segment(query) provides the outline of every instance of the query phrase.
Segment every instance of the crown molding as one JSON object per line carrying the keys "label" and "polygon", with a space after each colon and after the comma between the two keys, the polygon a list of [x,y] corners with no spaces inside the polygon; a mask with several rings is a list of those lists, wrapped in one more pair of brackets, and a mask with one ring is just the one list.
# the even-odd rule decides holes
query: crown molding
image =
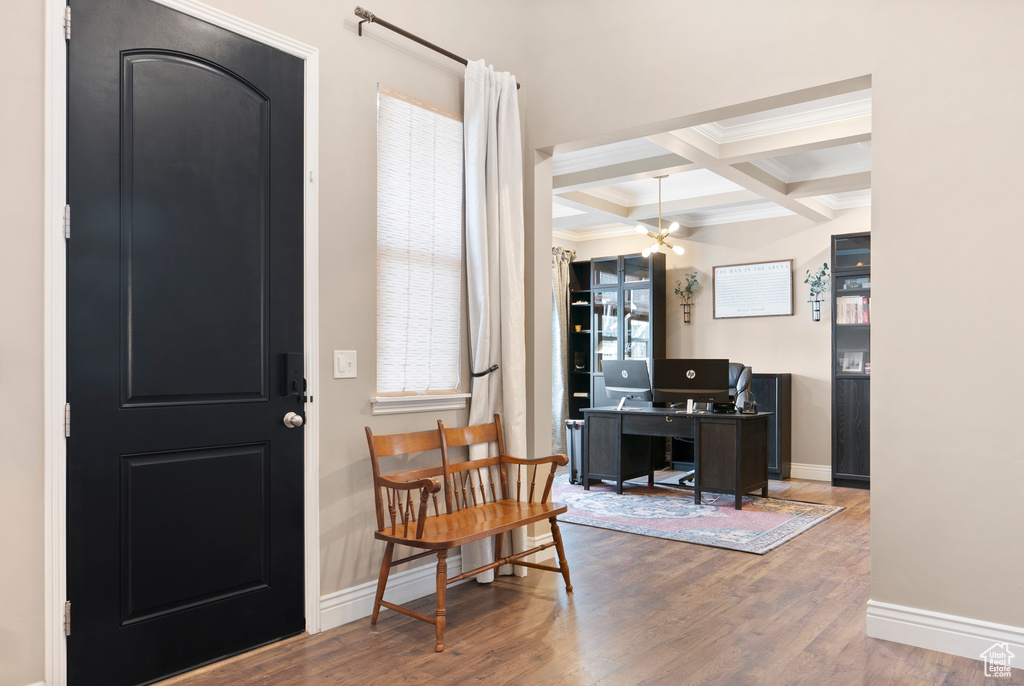
{"label": "crown molding", "polygon": [[628,208],[637,205],[637,197],[632,193],[620,189],[613,186],[604,186],[600,187],[589,188],[581,192],[596,198],[610,202],[620,206]]}
{"label": "crown molding", "polygon": [[623,225],[621,226],[611,226],[598,228],[554,231],[552,233],[553,238],[575,242],[580,242],[637,235],[634,227]]}
{"label": "crown molding", "polygon": [[871,191],[868,189],[863,191],[856,191],[840,194],[829,194],[813,197],[818,201],[833,210],[841,210],[871,206]]}
{"label": "crown molding", "polygon": [[699,125],[693,128],[709,139],[719,144],[764,136],[804,128],[811,126],[842,121],[870,115],[872,107],[871,90],[859,92],[855,99],[825,105],[802,111],[785,112],[789,109],[797,109],[803,107],[782,108],[782,112],[775,116],[764,117],[753,115]]}
{"label": "crown molding", "polygon": [[795,216],[795,213],[781,206],[772,203],[748,209],[739,209],[707,214],[702,213],[685,215],[686,223],[694,228],[717,225],[782,217]]}
{"label": "crown molding", "polygon": [[555,156],[553,162],[553,175],[558,176],[608,166],[619,163],[661,156],[665,155],[665,150],[644,138],[637,138],[570,153]]}

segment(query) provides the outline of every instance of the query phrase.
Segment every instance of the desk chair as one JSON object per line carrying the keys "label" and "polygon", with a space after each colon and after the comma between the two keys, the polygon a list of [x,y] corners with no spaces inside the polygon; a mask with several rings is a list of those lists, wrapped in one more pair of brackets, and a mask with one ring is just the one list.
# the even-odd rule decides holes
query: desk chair
{"label": "desk chair", "polygon": [[752,394],[751,384],[752,380],[752,368],[741,363],[730,362],[729,367],[729,390],[730,396],[736,405],[743,405],[751,398]]}

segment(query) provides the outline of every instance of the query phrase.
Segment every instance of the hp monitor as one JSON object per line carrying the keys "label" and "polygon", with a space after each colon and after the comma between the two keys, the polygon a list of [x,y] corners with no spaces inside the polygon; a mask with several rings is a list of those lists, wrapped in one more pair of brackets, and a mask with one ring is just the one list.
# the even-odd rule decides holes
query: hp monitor
{"label": "hp monitor", "polygon": [[683,404],[692,399],[696,403],[727,403],[729,399],[729,359],[655,359],[653,363],[653,400],[657,403],[672,406]]}

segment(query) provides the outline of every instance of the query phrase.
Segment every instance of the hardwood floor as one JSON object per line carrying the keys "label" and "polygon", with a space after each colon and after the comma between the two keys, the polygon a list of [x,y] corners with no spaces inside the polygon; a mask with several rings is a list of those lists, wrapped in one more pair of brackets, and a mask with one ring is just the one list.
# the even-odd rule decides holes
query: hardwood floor
{"label": "hardwood floor", "polygon": [[[869,593],[869,493],[814,481],[771,482],[771,496],[843,505],[848,509],[763,556],[567,524],[561,526],[575,591],[567,596],[560,575],[533,571],[526,579],[503,577],[486,587],[471,582],[448,589],[446,651],[435,654],[432,626],[386,610],[374,629],[366,618],[315,636],[301,636],[162,682],[162,686],[307,686],[315,684],[455,683],[583,685],[599,684],[846,685],[928,684],[969,685],[986,683],[981,662],[865,637],[865,611]],[[1014,670],[1011,678],[987,680],[995,684],[1024,684],[1024,670]],[[409,606],[427,614],[433,610],[433,595]]]}

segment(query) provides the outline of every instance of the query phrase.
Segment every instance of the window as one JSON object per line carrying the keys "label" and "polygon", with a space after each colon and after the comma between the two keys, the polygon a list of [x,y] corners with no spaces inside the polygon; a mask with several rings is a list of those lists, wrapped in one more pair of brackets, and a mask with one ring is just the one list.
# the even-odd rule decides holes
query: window
{"label": "window", "polygon": [[378,91],[377,169],[377,391],[374,414],[464,406],[466,394],[459,392],[460,374],[462,244],[463,134],[461,117],[382,86]]}

